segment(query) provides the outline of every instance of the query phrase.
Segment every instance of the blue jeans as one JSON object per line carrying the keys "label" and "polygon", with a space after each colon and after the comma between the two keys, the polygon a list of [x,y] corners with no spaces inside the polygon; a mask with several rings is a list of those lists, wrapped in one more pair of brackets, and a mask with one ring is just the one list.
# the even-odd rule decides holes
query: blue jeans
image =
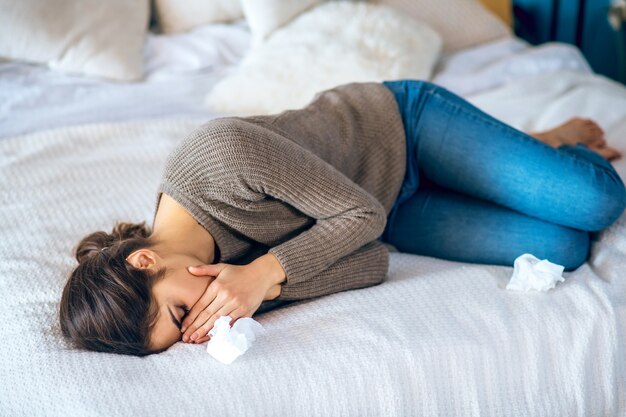
{"label": "blue jeans", "polygon": [[395,246],[399,251],[463,262],[513,266],[514,259],[525,252],[564,266],[566,271],[574,270],[586,261],[590,246],[590,233],[602,230],[618,219],[626,206],[626,188],[610,162],[581,143],[554,148],[490,116],[462,98],[435,84],[416,80],[383,81],[395,95],[406,131],[407,149],[407,169],[400,193],[388,217],[386,227],[380,239]]}

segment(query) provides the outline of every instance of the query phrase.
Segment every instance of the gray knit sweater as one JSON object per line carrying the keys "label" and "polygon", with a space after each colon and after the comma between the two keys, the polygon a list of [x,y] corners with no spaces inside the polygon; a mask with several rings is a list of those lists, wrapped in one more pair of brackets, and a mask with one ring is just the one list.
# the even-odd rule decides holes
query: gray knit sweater
{"label": "gray knit sweater", "polygon": [[382,283],[386,276],[389,260],[388,248],[378,240],[386,225],[387,216],[399,192],[405,172],[406,158],[405,132],[398,106],[392,92],[380,82],[346,84],[318,93],[306,107],[272,115],[241,117],[224,117],[211,120],[182,140],[169,156],[157,193],[156,208],[162,191],[175,199],[212,235],[216,243],[216,262],[245,264],[269,251],[275,255],[287,274],[278,300],[299,300]]}

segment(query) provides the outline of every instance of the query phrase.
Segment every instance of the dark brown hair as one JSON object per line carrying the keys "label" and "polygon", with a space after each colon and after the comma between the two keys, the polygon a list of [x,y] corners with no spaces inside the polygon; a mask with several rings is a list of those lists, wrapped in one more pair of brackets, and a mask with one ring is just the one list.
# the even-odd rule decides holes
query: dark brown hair
{"label": "dark brown hair", "polygon": [[110,234],[103,231],[94,232],[83,238],[75,249],[75,256],[79,264],[71,273],[64,288],[60,304],[60,324],[63,335],[78,347],[90,350],[141,356],[158,352],[149,349],[149,338],[157,313],[151,290],[154,283],[165,275],[165,268],[151,274],[146,270],[136,268],[125,259],[136,249],[152,247],[154,243],[150,237],[151,230],[145,226],[145,222],[138,224],[117,222]]}

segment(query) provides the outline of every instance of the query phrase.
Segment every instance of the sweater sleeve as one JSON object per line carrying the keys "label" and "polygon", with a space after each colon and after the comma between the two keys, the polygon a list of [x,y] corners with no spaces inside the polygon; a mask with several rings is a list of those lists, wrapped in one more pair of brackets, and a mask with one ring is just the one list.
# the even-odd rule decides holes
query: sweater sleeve
{"label": "sweater sleeve", "polygon": [[[303,283],[314,279],[340,259],[380,236],[384,230],[387,218],[385,208],[376,198],[334,167],[309,150],[280,135],[272,135],[271,140],[252,140],[239,137],[236,143],[247,156],[244,163],[233,166],[240,181],[253,190],[283,201],[316,220],[312,227],[270,249],[286,272],[286,283],[290,286]],[[241,126],[242,133],[255,125]]]}
{"label": "sweater sleeve", "polygon": [[329,267],[321,272],[313,279],[293,284],[287,282],[282,284],[280,295],[274,300],[298,300],[321,296],[347,290],[362,288],[378,284],[384,281],[388,270],[389,262],[389,252],[382,242],[375,240],[341,258]]}

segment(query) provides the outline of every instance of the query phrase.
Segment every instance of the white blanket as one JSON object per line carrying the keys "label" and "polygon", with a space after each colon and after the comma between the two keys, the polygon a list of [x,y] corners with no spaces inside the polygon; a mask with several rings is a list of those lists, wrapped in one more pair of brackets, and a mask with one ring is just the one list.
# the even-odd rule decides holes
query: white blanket
{"label": "white blanket", "polygon": [[[268,415],[357,416],[617,416],[626,414],[626,279],[626,216],[622,216],[613,226],[595,236],[589,261],[547,293],[517,293],[505,289],[513,268],[453,262],[415,255],[392,253],[388,278],[382,285],[299,302],[255,317],[269,333],[229,367],[212,359],[201,346],[178,344],[164,353],[143,359],[70,350],[61,339],[56,316],[64,279],[75,264],[70,251],[82,236],[97,229],[109,230],[115,220],[141,221],[152,218],[154,192],[167,153],[184,134],[213,115],[201,107],[202,97],[246,49],[248,34],[242,27],[206,28],[177,38],[153,36],[146,51],[149,82],[132,85],[116,85],[66,77],[21,64],[0,64],[0,265],[0,416]],[[626,154],[626,88],[592,73],[579,52],[561,43],[532,48],[517,39],[483,45],[444,58],[433,81],[453,90],[500,119],[526,131],[551,127],[573,116],[593,116],[606,131],[610,143]],[[137,121],[171,115],[198,116],[202,119]],[[123,120],[133,121],[43,130],[72,124]],[[626,158],[614,163],[622,178],[626,178]]]}
{"label": "white blanket", "polygon": [[[377,286],[301,301],[255,317],[269,332],[244,355],[228,367],[211,358],[202,346],[178,344],[161,354],[140,358],[73,350],[63,343],[57,321],[58,302],[66,276],[75,263],[70,250],[83,235],[98,229],[109,230],[115,220],[141,221],[152,218],[154,192],[168,151],[200,120],[167,120],[87,125],[46,131],[0,141],[0,284],[0,416],[136,416],[140,415],[395,416],[571,416],[624,415],[626,409],[624,350],[626,307],[626,221],[624,217],[599,235],[589,263],[566,275],[566,281],[547,293],[522,293],[505,290],[513,267],[462,263],[392,252],[388,280]],[[626,140],[624,122],[619,133]],[[626,97],[619,104],[626,109]]]}

